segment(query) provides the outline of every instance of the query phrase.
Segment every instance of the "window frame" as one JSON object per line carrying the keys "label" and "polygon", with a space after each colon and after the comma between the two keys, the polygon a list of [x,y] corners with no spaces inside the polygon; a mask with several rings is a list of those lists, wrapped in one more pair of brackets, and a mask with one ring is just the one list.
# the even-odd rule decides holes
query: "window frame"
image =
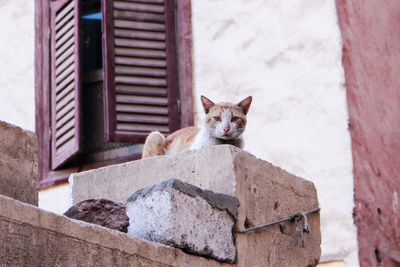
{"label": "window frame", "polygon": [[[51,170],[51,114],[50,110],[51,106],[51,63],[50,59],[51,49],[51,14],[50,5],[53,0],[37,0],[35,3],[35,108],[36,132],[38,140],[38,159],[39,163],[38,170],[38,188],[41,189],[61,184],[67,183],[69,175],[73,173],[137,159],[142,155],[136,154],[128,157],[98,162],[92,164],[63,169],[55,171]],[[176,12],[177,40],[178,75],[181,128],[194,125],[192,89],[193,87],[192,68],[192,50],[191,17],[191,0],[174,0]]]}

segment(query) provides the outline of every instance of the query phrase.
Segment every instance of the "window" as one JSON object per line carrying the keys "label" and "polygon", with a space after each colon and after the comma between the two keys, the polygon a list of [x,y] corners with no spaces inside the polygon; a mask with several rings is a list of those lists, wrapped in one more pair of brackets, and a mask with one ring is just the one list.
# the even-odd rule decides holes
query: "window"
{"label": "window", "polygon": [[139,158],[141,153],[141,144],[150,130],[158,130],[166,134],[193,124],[191,68],[190,1],[156,0],[36,0],[36,128],[39,145],[39,187],[45,187],[65,182],[70,173]]}

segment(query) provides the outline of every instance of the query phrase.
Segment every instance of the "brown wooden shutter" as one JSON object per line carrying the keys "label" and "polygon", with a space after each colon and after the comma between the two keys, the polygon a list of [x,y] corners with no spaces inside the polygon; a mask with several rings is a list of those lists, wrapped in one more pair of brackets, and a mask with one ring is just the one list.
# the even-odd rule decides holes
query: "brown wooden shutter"
{"label": "brown wooden shutter", "polygon": [[52,147],[52,169],[56,169],[65,163],[79,151],[80,147],[80,139],[79,112],[80,106],[79,102],[80,94],[80,66],[79,62],[80,40],[80,0],[60,0],[52,3],[51,8],[51,62],[52,66],[51,71],[51,96],[52,102],[51,106],[52,124],[52,133],[51,137]]}
{"label": "brown wooden shutter", "polygon": [[177,61],[176,57],[174,0],[102,0],[103,16],[103,61],[105,108],[105,124],[107,140],[117,142],[142,142],[147,134],[154,129],[166,134],[174,131],[180,127],[178,105]]}

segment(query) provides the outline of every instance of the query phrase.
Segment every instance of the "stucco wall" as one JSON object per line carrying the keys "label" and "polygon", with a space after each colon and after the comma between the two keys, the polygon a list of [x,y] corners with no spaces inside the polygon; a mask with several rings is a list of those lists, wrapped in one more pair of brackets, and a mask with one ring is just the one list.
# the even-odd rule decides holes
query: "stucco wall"
{"label": "stucco wall", "polygon": [[358,231],[359,253],[360,262],[362,266],[400,266],[400,211],[399,207],[400,181],[400,167],[399,163],[400,153],[400,81],[399,77],[400,65],[400,30],[399,25],[400,9],[399,2],[394,0],[382,1],[350,2],[341,0],[337,0],[338,9],[344,44],[344,54],[343,61],[346,77],[347,91],[349,102],[350,126],[352,137],[355,183],[355,219]]}
{"label": "stucco wall", "polygon": [[8,122],[29,130],[33,131],[35,123],[34,96],[34,1],[30,0],[20,0],[16,1],[4,0],[0,0],[0,10],[1,14],[0,19],[0,34],[1,38],[0,47],[0,120]]}
{"label": "stucco wall", "polygon": [[347,126],[348,116],[347,111],[343,69],[341,63],[341,40],[334,1],[315,0],[311,1],[221,0],[216,1],[192,0],[193,43],[194,49],[194,75],[196,114],[196,124],[201,126],[202,114],[199,98],[201,93],[216,101],[228,101],[237,102],[249,95],[253,95],[253,103],[248,116],[248,127],[246,131],[246,150],[295,174],[313,181],[317,188],[321,207],[322,241],[322,261],[338,261],[337,266],[358,266],[356,232],[352,217],[353,201],[353,182],[350,138]]}

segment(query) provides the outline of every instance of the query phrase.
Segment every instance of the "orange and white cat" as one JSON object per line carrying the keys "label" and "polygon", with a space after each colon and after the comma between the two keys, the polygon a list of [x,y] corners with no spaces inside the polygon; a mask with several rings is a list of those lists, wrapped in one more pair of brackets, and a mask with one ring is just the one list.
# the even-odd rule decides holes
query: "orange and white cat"
{"label": "orange and white cat", "polygon": [[196,149],[207,146],[222,144],[229,144],[243,149],[244,143],[242,133],[244,132],[247,121],[246,117],[252,101],[251,95],[237,104],[226,102],[216,104],[202,95],[201,100],[205,114],[205,121],[203,127],[200,129],[193,127],[187,127],[176,131],[166,138],[158,131],[151,132],[146,139],[143,150],[142,158],[147,158],[152,156],[173,154],[188,149]]}

